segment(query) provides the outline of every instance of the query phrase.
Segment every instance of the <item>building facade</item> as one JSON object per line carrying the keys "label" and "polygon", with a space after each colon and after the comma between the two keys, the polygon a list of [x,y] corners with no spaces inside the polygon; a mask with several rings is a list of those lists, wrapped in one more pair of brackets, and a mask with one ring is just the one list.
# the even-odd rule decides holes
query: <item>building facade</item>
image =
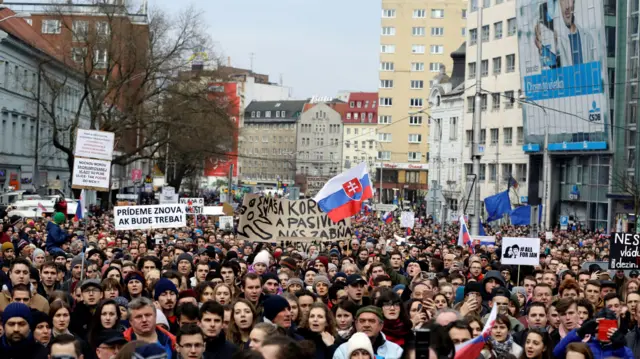
{"label": "building facade", "polygon": [[327,180],[336,175],[342,171],[343,127],[342,119],[347,105],[340,101],[334,100],[330,102],[322,102],[306,104],[297,125],[297,134],[296,183],[307,196],[311,196],[319,191]]}
{"label": "building facade", "polygon": [[428,145],[429,127],[429,113],[427,106],[431,82],[434,76],[438,74],[441,67],[451,68],[451,60],[448,54],[455,50],[464,40],[466,22],[467,2],[448,0],[435,1],[413,0],[382,0],[382,10],[380,48],[379,94],[378,107],[379,118],[377,127],[378,145],[377,166],[382,172],[383,189],[382,193],[382,201],[386,203],[406,199],[415,202],[421,201],[426,193],[430,152]]}
{"label": "building facade", "polygon": [[378,94],[375,92],[353,92],[346,95],[347,108],[343,114],[343,121],[344,127],[343,131],[342,156],[342,162],[345,170],[362,162],[366,162],[370,172],[371,179],[374,183],[379,181],[375,177],[375,165],[377,154],[377,141],[376,128],[378,120],[377,108]]}
{"label": "building facade", "polygon": [[[462,121],[464,117],[465,56],[465,43],[460,48],[451,54],[454,63],[451,76],[447,76],[443,70],[441,74],[435,78],[428,101],[431,113],[431,130],[429,136],[429,146],[431,153],[430,179],[431,183],[430,190],[437,192],[427,196],[427,212],[431,214],[441,222],[447,222],[457,220],[462,213],[462,209],[460,205],[464,199],[464,192],[463,163],[469,156],[469,151],[464,152],[463,140],[464,134]],[[433,200],[440,198],[440,193],[445,200],[441,201]]]}
{"label": "building facade", "polygon": [[[478,10],[476,1],[471,1],[467,21],[466,77],[465,90],[464,143],[465,151],[471,151],[473,135],[472,128],[474,116],[476,87],[476,72],[481,71],[481,122],[480,143],[484,148],[476,183],[480,191],[481,200],[497,193],[507,190],[510,176],[518,181],[518,188],[512,189],[509,194],[513,206],[527,202],[527,179],[528,157],[523,150],[524,138],[522,112],[520,72],[517,61],[518,53],[518,41],[516,21],[516,1],[482,0],[482,24],[478,25]],[[470,181],[473,173],[471,155],[464,157],[464,174],[465,182]],[[482,59],[478,62],[477,51],[479,45],[482,45]]]}
{"label": "building facade", "polygon": [[295,161],[297,138],[297,122],[307,101],[253,101],[246,108],[244,114],[244,126],[240,128],[239,153],[243,163],[240,174],[240,184],[256,186],[267,186],[276,187],[280,184],[288,186],[294,183],[296,170]]}

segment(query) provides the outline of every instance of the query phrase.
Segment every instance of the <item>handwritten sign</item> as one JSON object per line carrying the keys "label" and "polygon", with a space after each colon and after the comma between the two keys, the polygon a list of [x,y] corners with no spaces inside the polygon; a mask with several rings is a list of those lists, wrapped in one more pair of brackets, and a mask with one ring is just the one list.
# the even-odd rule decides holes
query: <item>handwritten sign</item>
{"label": "handwritten sign", "polygon": [[406,211],[401,213],[400,223],[402,228],[413,228],[415,223],[415,217],[414,212],[410,211]]}
{"label": "handwritten sign", "polygon": [[114,214],[115,230],[121,230],[155,229],[162,228],[180,228],[186,226],[186,209],[184,204],[164,204],[162,205],[132,206],[118,206],[114,208]]}
{"label": "handwritten sign", "polygon": [[77,189],[88,189],[93,190],[108,191],[110,187],[109,181],[110,181],[111,162],[102,160],[76,157],[74,159],[72,183],[72,188]]}
{"label": "handwritten sign", "polygon": [[636,269],[640,268],[638,261],[640,261],[640,234],[626,233],[613,233],[610,240],[610,269]]}
{"label": "handwritten sign", "polygon": [[514,265],[530,265],[534,266],[539,265],[540,247],[540,238],[535,238],[503,237],[502,242],[502,257],[501,264]]}
{"label": "handwritten sign", "polygon": [[316,202],[311,199],[293,200],[265,197],[254,195],[245,195],[240,211],[240,216],[237,231],[238,239],[253,241],[273,242],[280,241],[334,241],[351,238],[352,234],[350,226],[350,219],[346,219],[334,224],[319,208]]}
{"label": "handwritten sign", "polygon": [[187,209],[187,214],[203,214],[204,200],[203,198],[180,198],[179,201],[180,204],[185,204]]}

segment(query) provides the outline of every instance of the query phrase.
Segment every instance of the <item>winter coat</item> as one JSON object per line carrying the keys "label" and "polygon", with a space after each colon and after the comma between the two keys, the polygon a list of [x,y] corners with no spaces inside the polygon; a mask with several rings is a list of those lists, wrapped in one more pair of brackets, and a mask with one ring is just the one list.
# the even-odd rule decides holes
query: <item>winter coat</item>
{"label": "winter coat", "polygon": [[[402,356],[403,348],[394,343],[387,341],[383,333],[380,333],[382,344],[375,349],[373,353],[385,359],[400,359]],[[348,342],[340,345],[336,350],[333,356],[333,359],[348,359]]]}
{"label": "winter coat", "polygon": [[297,332],[301,337],[314,343],[315,345],[315,359],[332,359],[337,348],[343,343],[342,339],[337,335],[334,342],[331,346],[327,346],[322,339],[321,335],[310,330],[306,328],[299,328]]}
{"label": "winter coat", "polygon": [[636,358],[640,358],[640,327],[636,327],[636,328],[628,332],[625,338],[626,340],[626,345],[631,351]]}
{"label": "winter coat", "polygon": [[51,221],[47,223],[46,230],[47,230],[46,249],[48,253],[52,254],[62,251],[61,246],[70,239],[62,228],[58,225]]}
{"label": "winter coat", "polygon": [[[626,346],[614,348],[610,345],[602,345],[598,340],[591,336],[587,343],[593,354],[595,359],[607,359],[611,357],[615,357],[623,359],[633,359],[635,358],[631,350]],[[574,329],[565,336],[553,350],[553,354],[554,358],[564,358],[566,354],[566,348],[570,343],[577,342],[581,342],[582,340],[577,333],[577,329]]]}
{"label": "winter coat", "polygon": [[5,359],[22,359],[26,358],[33,359],[48,359],[48,349],[36,342],[31,335],[26,339],[18,343],[9,345],[6,336],[3,335],[0,339],[0,358]]}
{"label": "winter coat", "polygon": [[[157,344],[163,347],[167,353],[168,357],[171,358],[175,356],[176,350],[176,337],[172,334],[166,330],[159,326],[156,326],[156,332],[158,339]],[[136,340],[136,336],[132,328],[128,328],[123,334],[126,340],[130,342]]]}
{"label": "winter coat", "polygon": [[226,340],[224,331],[220,333],[218,337],[211,339],[207,339],[205,343],[206,348],[205,351],[205,357],[212,359],[223,359],[230,358],[239,350],[236,346]]}

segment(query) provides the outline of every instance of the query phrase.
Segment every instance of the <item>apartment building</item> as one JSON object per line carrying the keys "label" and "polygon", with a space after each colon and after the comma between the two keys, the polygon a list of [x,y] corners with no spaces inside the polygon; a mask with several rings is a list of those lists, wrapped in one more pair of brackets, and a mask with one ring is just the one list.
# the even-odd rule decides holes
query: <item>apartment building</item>
{"label": "apartment building", "polygon": [[367,163],[372,181],[378,182],[375,177],[375,163],[377,155],[376,127],[378,122],[377,106],[378,96],[377,92],[353,92],[345,96],[348,106],[343,115],[343,139],[342,161],[345,170],[362,162]]}
{"label": "apartment building", "polygon": [[429,153],[428,139],[429,133],[429,112],[427,108],[427,101],[433,77],[439,73],[441,67],[451,68],[452,60],[448,55],[459,47],[464,40],[466,32],[467,1],[451,0],[382,0],[381,21],[378,120],[377,132],[378,140],[377,164],[378,172],[375,178],[379,178],[382,170],[382,201],[388,203],[402,199],[418,202],[422,200],[428,187]]}
{"label": "apartment building", "polygon": [[[519,183],[518,189],[510,192],[512,204],[527,202],[527,175],[528,157],[523,150],[524,136],[521,104],[518,100],[521,94],[520,73],[518,65],[518,42],[516,20],[516,0],[473,0],[470,5],[467,21],[466,78],[465,86],[464,145],[466,151],[470,151],[472,140],[472,127],[474,115],[476,86],[476,71],[481,71],[482,112],[481,137],[480,142],[484,147],[484,154],[481,158],[480,170],[477,177],[481,200],[489,196],[507,190],[509,177],[513,176]],[[464,167],[465,181],[473,173],[471,156],[464,156]],[[478,24],[478,14],[477,1],[481,1],[482,9],[482,24]],[[477,47],[482,44],[482,58],[478,62]]]}

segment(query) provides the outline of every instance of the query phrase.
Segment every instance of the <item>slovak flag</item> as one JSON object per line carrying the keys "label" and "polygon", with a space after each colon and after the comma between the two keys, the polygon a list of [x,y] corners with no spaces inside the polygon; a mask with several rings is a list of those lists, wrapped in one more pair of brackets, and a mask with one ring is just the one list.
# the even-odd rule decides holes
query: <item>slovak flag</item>
{"label": "slovak flag", "polygon": [[471,246],[471,239],[469,231],[464,218],[462,215],[459,220],[460,222],[460,227],[458,241],[458,245],[460,246],[467,245]]}
{"label": "slovak flag", "polygon": [[486,323],[481,333],[478,337],[471,339],[463,343],[456,347],[456,351],[454,359],[478,358],[487,341],[489,336],[491,335],[491,331],[495,323],[497,316],[497,306],[495,303],[490,314]]}
{"label": "slovak flag", "polygon": [[362,202],[373,197],[372,189],[367,167],[365,161],[358,165],[330,179],[318,193],[314,198],[322,211],[326,213],[331,220],[336,223],[344,219],[355,215],[362,210]]}
{"label": "slovak flag", "polygon": [[384,213],[382,217],[382,220],[386,223],[392,223],[393,221],[393,212],[389,211],[385,213]]}
{"label": "slovak flag", "polygon": [[43,213],[47,211],[43,204],[39,202],[38,203],[38,207]]}
{"label": "slovak flag", "polygon": [[74,217],[75,221],[79,221],[83,219],[84,219],[84,215],[85,197],[85,190],[82,190],[80,196],[79,200],[77,203],[76,212]]}
{"label": "slovak flag", "polygon": [[[364,213],[366,214],[370,214],[371,212],[371,206],[368,204],[366,204],[362,207],[364,207]],[[619,232],[621,232],[620,230]]]}

